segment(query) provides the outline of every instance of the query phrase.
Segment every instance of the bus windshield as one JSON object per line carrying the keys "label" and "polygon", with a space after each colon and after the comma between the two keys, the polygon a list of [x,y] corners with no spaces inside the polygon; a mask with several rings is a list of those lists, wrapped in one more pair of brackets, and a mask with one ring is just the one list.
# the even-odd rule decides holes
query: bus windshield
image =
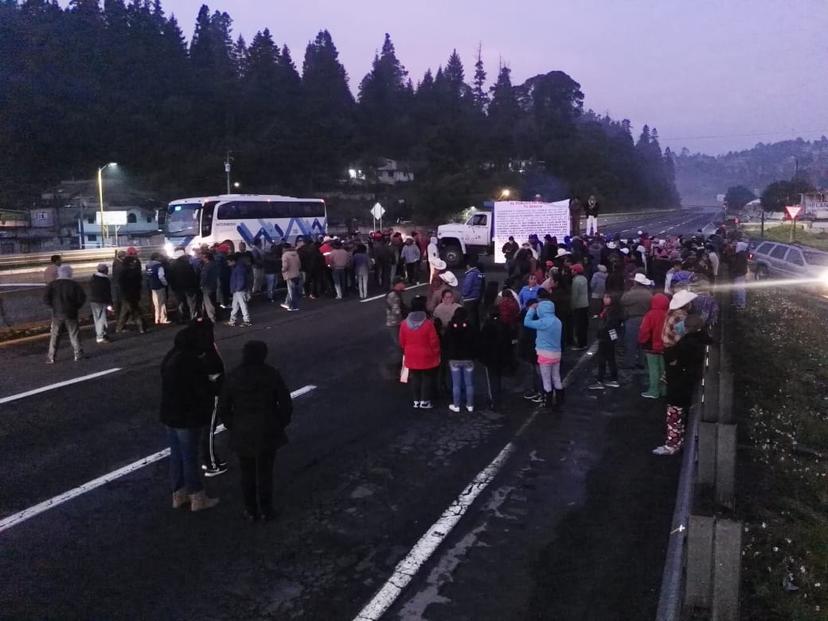
{"label": "bus windshield", "polygon": [[169,206],[166,224],[167,228],[167,234],[170,236],[195,236],[199,234],[199,215],[201,207],[201,203],[191,203],[187,204],[177,204]]}

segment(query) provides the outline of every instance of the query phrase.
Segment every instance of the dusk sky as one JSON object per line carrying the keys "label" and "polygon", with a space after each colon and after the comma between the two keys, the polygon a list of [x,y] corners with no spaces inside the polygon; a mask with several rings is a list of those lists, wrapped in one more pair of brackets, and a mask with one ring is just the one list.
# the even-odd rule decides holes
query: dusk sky
{"label": "dusk sky", "polygon": [[[320,28],[329,29],[356,91],[387,31],[391,34],[399,57],[416,84],[427,68],[444,64],[453,47],[460,53],[470,81],[477,47],[480,42],[490,80],[495,79],[499,59],[512,68],[514,84],[549,70],[564,70],[580,83],[586,96],[585,107],[633,121],[636,138],[643,122],[659,128],[662,146],[714,154],[800,136],[809,140],[828,133],[828,82],[825,72],[828,55],[828,4],[823,0],[582,0],[576,1],[533,0],[490,2],[463,0],[413,0],[407,3],[372,0],[257,0],[212,1],[208,6],[229,12],[234,21],[235,35],[242,34],[249,43],[256,31],[268,26],[277,42],[288,44],[300,69],[305,46]],[[164,0],[165,11],[176,15],[188,39],[191,35],[200,0]]]}

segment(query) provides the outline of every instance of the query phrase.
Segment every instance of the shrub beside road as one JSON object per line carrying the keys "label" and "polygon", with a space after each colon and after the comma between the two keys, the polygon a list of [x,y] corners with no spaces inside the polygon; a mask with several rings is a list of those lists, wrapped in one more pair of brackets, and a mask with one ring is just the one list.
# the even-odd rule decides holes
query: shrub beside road
{"label": "shrub beside road", "polygon": [[[798,243],[825,251],[828,251],[828,232],[816,232],[806,231],[801,225],[797,225],[795,238]],[[765,239],[780,242],[789,243],[791,235],[791,224],[784,224],[782,225],[765,229]]]}
{"label": "shrub beside road", "polygon": [[742,616],[747,619],[788,620],[823,620],[828,618],[828,443],[828,336],[825,330],[825,310],[800,305],[785,290],[768,289],[751,292],[748,310],[738,316],[730,347],[736,379],[736,407],[740,408],[740,465],[737,507],[744,524]]}

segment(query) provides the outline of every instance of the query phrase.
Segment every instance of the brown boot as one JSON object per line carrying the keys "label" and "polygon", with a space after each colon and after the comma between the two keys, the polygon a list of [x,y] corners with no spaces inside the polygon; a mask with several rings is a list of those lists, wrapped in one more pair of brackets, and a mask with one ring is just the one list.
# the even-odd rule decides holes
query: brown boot
{"label": "brown boot", "polygon": [[207,496],[205,490],[190,495],[191,511],[195,512],[215,507],[219,502],[219,498],[211,498]]}
{"label": "brown boot", "polygon": [[185,488],[181,488],[181,489],[174,491],[172,497],[172,509],[178,509],[183,507],[190,502],[189,496]]}

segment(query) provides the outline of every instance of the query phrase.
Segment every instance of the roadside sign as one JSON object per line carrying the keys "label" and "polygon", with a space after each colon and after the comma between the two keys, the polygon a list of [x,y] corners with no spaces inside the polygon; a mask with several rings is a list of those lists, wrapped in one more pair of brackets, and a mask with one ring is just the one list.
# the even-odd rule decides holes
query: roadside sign
{"label": "roadside sign", "polygon": [[785,209],[788,215],[792,220],[796,218],[800,212],[802,208],[798,204],[793,206],[786,206]]}
{"label": "roadside sign", "polygon": [[384,216],[385,210],[378,201],[373,207],[370,212],[374,218],[374,219],[379,220]]}

